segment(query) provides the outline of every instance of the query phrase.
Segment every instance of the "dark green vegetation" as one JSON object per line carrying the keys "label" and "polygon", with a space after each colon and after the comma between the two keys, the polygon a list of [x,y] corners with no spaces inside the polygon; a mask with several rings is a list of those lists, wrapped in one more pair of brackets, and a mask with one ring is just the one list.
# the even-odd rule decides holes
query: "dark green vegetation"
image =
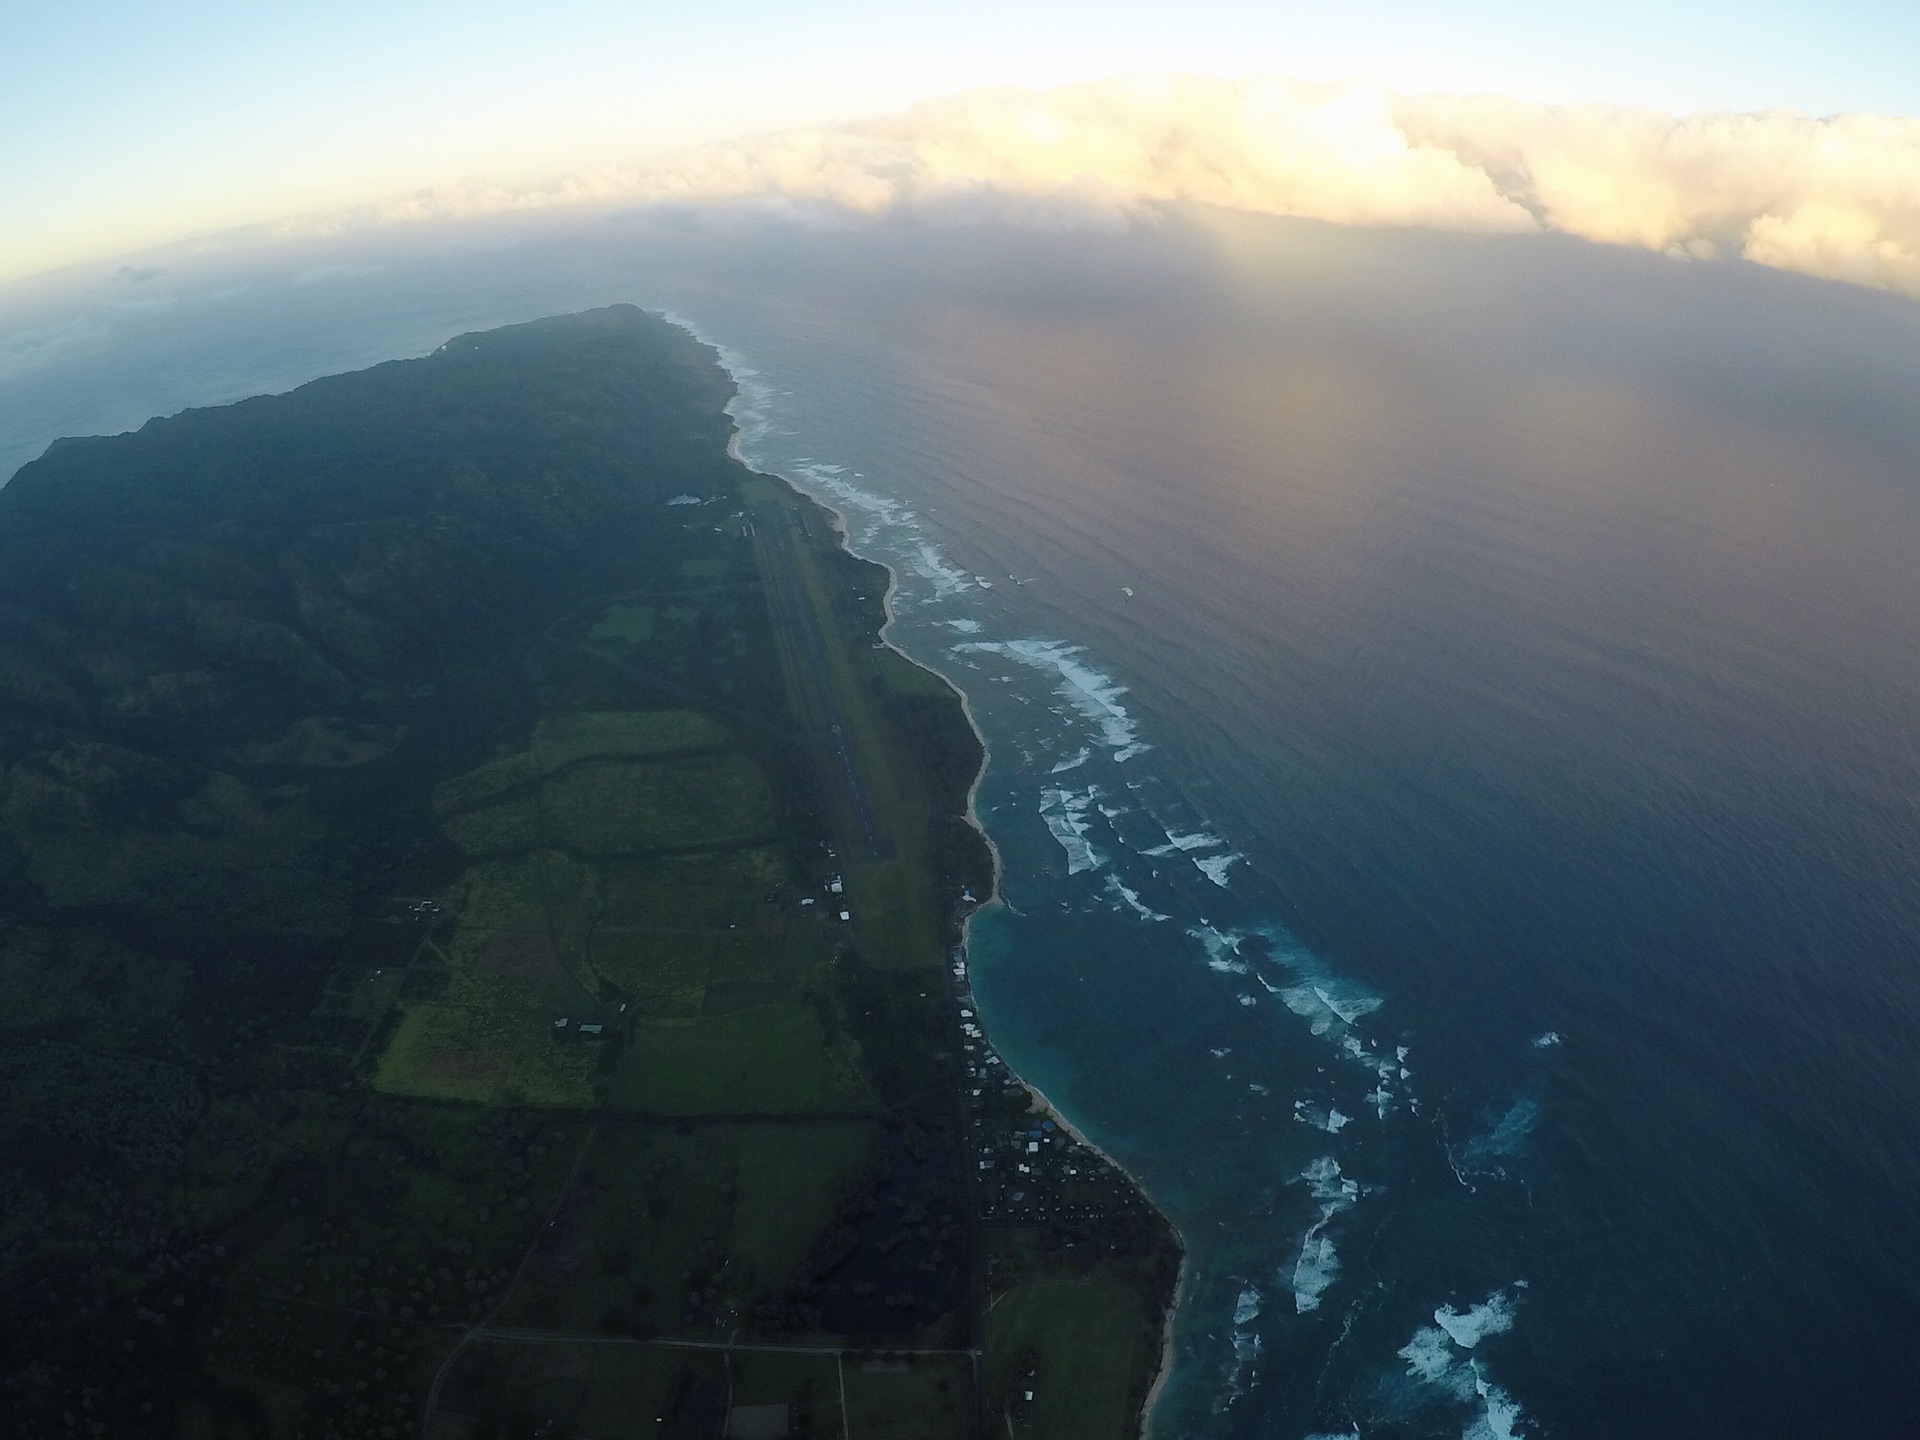
{"label": "dark green vegetation", "polygon": [[[1098,1195],[1071,1226],[983,1226],[948,960],[962,891],[990,883],[984,843],[963,817],[979,748],[950,690],[875,643],[885,575],[842,551],[826,512],[728,459],[727,377],[687,335],[626,307],[458,339],[431,356],[50,450],[0,495],[0,1403],[23,1433],[296,1437],[716,1435],[734,1419],[820,1436],[962,1436],[1046,1424],[1004,1400],[1034,1370],[1103,1392],[1072,1408],[1076,1434],[1124,1433],[1138,1405],[1137,1353],[1164,1302],[1165,1238],[1120,1197],[1104,1232]],[[989,1260],[1010,1319],[984,1319]],[[1062,1335],[1112,1335],[1070,1362]]]}

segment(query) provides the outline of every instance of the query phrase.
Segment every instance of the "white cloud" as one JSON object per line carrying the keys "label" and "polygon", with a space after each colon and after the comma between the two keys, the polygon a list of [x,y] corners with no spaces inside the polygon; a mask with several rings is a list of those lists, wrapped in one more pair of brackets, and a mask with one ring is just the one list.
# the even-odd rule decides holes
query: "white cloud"
{"label": "white cloud", "polygon": [[1412,139],[1392,116],[1393,97],[1369,86],[1325,87],[1283,80],[1229,82],[1180,77],[1128,77],[1048,91],[984,91],[922,104],[896,117],[826,130],[809,130],[708,147],[629,174],[638,195],[691,199],[738,198],[818,201],[869,213],[898,208],[934,211],[1041,199],[1090,214],[1130,214],[1160,203],[1185,201],[1358,224],[1427,225],[1476,230],[1533,229],[1533,217],[1500,193],[1489,177],[1444,149]]}
{"label": "white cloud", "polygon": [[1360,225],[1409,225],[1484,232],[1546,230],[1701,259],[1737,255],[1765,265],[1920,296],[1920,120],[1866,116],[1810,117],[1794,112],[1676,115],[1597,106],[1549,107],[1493,98],[1403,97],[1369,84],[1314,85],[1286,78],[1125,77],[1045,91],[980,91],[922,104],[893,117],[708,145],[658,161],[579,173],[546,187],[518,191],[475,185],[422,193],[345,218],[350,224],[574,204],[745,201],[803,211],[1003,217],[1042,223],[1113,223],[1182,201]]}
{"label": "white cloud", "polygon": [[1459,100],[1425,97],[1396,101],[1395,118],[1409,135],[1454,154],[1492,177],[1546,227],[1591,239],[1697,256],[1736,255],[1778,268],[1920,295],[1920,119],[1864,116],[1817,119],[1794,112],[1673,116],[1653,111],[1586,107],[1550,108],[1494,99]]}

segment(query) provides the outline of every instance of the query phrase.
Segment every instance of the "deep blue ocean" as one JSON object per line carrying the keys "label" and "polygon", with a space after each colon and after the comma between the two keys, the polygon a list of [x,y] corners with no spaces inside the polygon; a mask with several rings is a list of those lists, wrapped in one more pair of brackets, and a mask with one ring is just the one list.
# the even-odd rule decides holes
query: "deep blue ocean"
{"label": "deep blue ocean", "polygon": [[1003,901],[974,920],[970,962],[984,1020],[1003,1055],[1130,1169],[1180,1226],[1190,1257],[1158,1436],[1880,1436],[1920,1430],[1920,305],[1744,266],[1690,264],[1563,241],[1389,233],[1198,215],[1114,233],[806,226],[676,215],[354,236],[319,247],[188,253],[0,293],[0,472],[62,433],[98,431],[434,346],[460,330],[620,299],[670,311],[720,347],[739,380],[742,453],[836,506],[856,548],[895,569],[893,640],[963,688],[992,751],[978,806],[1004,861]]}

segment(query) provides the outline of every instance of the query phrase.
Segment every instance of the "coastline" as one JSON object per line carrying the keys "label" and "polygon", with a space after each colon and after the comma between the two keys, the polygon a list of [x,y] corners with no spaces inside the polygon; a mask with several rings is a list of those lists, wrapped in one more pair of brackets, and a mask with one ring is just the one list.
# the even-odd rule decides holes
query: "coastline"
{"label": "coastline", "polygon": [[1016,1078],[1038,1107],[1050,1116],[1056,1124],[1125,1178],[1162,1219],[1179,1252],[1179,1263],[1173,1288],[1162,1319],[1160,1357],[1153,1380],[1142,1403],[1139,1432],[1143,1440],[1149,1440],[1153,1433],[1152,1418],[1155,1407],[1170,1376],[1174,1358],[1174,1325],[1188,1276],[1189,1260],[1185,1237],[1164,1209],[1112,1155],[1090,1139],[1064,1115],[1038,1087],[1016,1074]]}
{"label": "coastline", "polygon": [[[978,814],[977,799],[992,757],[991,745],[973,711],[970,697],[957,682],[907,653],[889,634],[896,620],[893,599],[899,587],[899,571],[885,559],[861,554],[855,549],[847,516],[838,506],[806,490],[786,474],[761,468],[742,452],[741,408],[747,403],[742,374],[754,374],[739,358],[681,314],[662,312],[662,317],[710,349],[733,384],[734,395],[724,410],[733,423],[726,454],[750,472],[775,480],[832,514],[840,546],[861,560],[881,566],[888,578],[882,601],[884,617],[877,639],[910,664],[939,680],[955,697],[980,748],[981,761],[967,789],[965,820],[981,837],[993,862],[989,893],[970,907],[956,907],[960,950],[971,978],[971,928],[974,917],[991,904],[1006,904],[1001,894],[1004,860],[1000,849]],[[1136,1177],[1100,1146],[1088,1138],[1035,1084],[1007,1065],[1008,1074],[1027,1092],[1033,1105],[1118,1174],[1160,1218],[1179,1255],[1176,1277],[1160,1323],[1161,1346],[1155,1373],[1141,1405],[1137,1434],[1144,1440],[1153,1435],[1153,1413],[1169,1379],[1175,1358],[1174,1327],[1189,1273],[1188,1246],[1178,1226]]]}

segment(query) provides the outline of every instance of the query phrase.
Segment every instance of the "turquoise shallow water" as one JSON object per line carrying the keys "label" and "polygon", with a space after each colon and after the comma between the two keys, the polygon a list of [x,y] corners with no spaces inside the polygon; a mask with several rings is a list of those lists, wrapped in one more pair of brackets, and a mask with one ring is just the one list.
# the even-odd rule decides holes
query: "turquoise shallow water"
{"label": "turquoise shallow water", "polygon": [[895,640],[963,685],[993,749],[980,809],[1006,861],[1006,901],[974,924],[975,988],[994,1041],[1178,1217],[1194,1262],[1160,1427],[1166,1435],[1779,1435],[1899,1432],[1920,1393],[1920,1092],[1915,1089],[1920,587],[1920,314],[1900,301],[1756,272],[1563,245],[1199,220],[1113,236],[666,226],[631,221],[587,227],[386,237],[323,253],[170,265],[163,296],[81,285],[0,306],[0,448],[432,346],[458,329],[619,298],[673,309],[724,345],[742,377],[745,452],[837,504],[857,545],[897,570]]}

